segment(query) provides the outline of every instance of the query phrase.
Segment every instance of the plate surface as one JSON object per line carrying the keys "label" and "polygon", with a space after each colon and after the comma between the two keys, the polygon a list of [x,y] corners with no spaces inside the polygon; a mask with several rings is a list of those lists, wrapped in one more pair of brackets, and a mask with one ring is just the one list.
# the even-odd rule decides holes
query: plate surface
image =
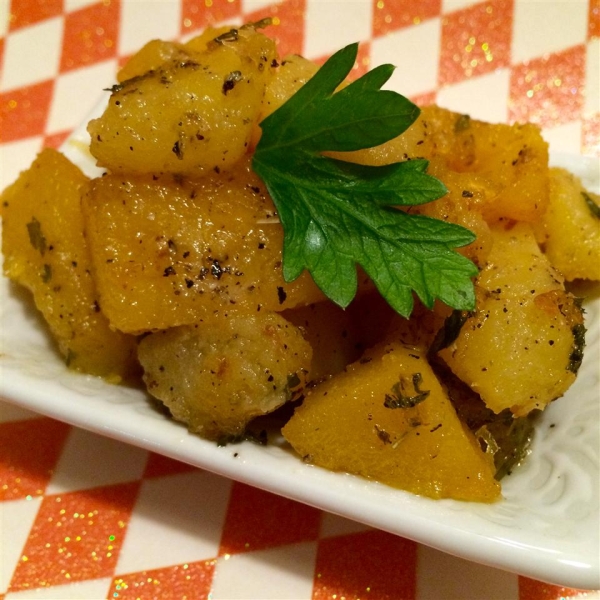
{"label": "plate surface", "polygon": [[[600,485],[600,376],[600,299],[597,286],[586,303],[587,349],[579,377],[567,394],[545,411],[538,425],[532,451],[525,464],[503,481],[503,500],[489,506],[448,500],[436,501],[395,490],[349,475],[332,473],[304,463],[283,444],[275,443],[265,447],[246,442],[221,448],[187,432],[185,428],[158,411],[141,390],[108,385],[101,380],[68,371],[54,350],[41,321],[24,295],[4,278],[0,282],[0,394],[13,403],[82,428],[148,449],[211,471],[414,540],[467,559],[564,586],[591,589],[600,588]],[[599,189],[598,161],[570,155],[554,155],[551,162],[576,172],[590,189]],[[63,145],[63,152],[91,176],[98,174],[87,151],[87,135],[82,125]]]}

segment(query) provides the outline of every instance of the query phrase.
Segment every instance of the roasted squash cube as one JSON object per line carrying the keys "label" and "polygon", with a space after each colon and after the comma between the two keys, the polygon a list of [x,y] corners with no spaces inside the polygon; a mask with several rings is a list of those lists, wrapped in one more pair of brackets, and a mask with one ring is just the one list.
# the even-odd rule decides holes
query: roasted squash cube
{"label": "roasted squash cube", "polygon": [[292,398],[294,393],[302,389],[310,366],[311,348],[297,328],[278,314],[262,311],[248,316],[217,315],[195,325],[178,327],[151,334],[143,338],[139,347],[139,357],[144,369],[144,379],[151,394],[164,402],[176,419],[185,422],[191,431],[199,433],[206,438],[225,442],[243,435],[248,422],[255,417],[271,412]]}
{"label": "roasted squash cube", "polygon": [[91,264],[88,247],[85,239],[80,199],[87,180],[80,170],[54,149],[43,150],[31,166],[2,194],[2,249],[4,256],[4,273],[15,282],[31,290],[36,305],[45,318],[63,356],[71,368],[116,381],[129,376],[137,370],[135,339],[110,329],[101,307],[91,273]]}
{"label": "roasted squash cube", "polygon": [[108,175],[93,181],[83,202],[88,237],[94,268],[94,274],[104,312],[114,328],[133,333],[195,323],[217,311],[255,312],[264,309],[281,310],[323,299],[323,295],[307,273],[288,285],[280,272],[283,232],[271,200],[262,183],[250,170],[247,160],[233,173],[221,173],[197,180],[184,180],[170,175],[139,177]]}
{"label": "roasted squash cube", "polygon": [[[472,181],[472,185],[464,188],[464,192],[478,192],[474,200],[465,199],[465,204],[477,203],[476,210],[490,222],[503,218],[532,222],[539,218],[547,208],[549,189],[548,144],[543,140],[539,128],[531,124],[516,124],[512,125],[487,123],[435,106],[423,107],[419,117],[406,132],[390,141],[374,148],[346,154],[346,159],[377,165],[415,158],[423,158],[440,163],[449,171],[478,175]],[[435,173],[443,179],[443,174]]]}
{"label": "roasted squash cube", "polygon": [[393,343],[380,346],[368,352],[344,371],[309,391],[304,401],[283,429],[283,435],[306,461],[331,470],[353,473],[402,489],[434,498],[450,498],[488,502],[498,499],[500,488],[494,477],[493,456],[484,453],[473,436],[459,420],[450,402],[421,351],[409,346]]}
{"label": "roasted squash cube", "polygon": [[250,28],[240,32],[233,43],[214,43],[205,52],[196,52],[178,47],[160,47],[150,52],[149,63],[173,52],[173,58],[143,74],[129,79],[114,87],[107,108],[101,117],[90,122],[88,128],[91,138],[90,150],[100,166],[112,171],[131,174],[150,173],[172,173],[199,176],[215,169],[229,169],[247,152],[254,125],[258,117],[266,83],[270,79],[276,48],[273,41]]}
{"label": "roasted squash cube", "polygon": [[549,206],[535,230],[538,237],[550,262],[570,281],[579,278],[600,281],[600,200],[598,195],[586,190],[578,178],[564,169],[552,168],[550,172],[550,187]]}
{"label": "roasted squash cube", "polygon": [[500,226],[494,229],[494,243],[488,264],[477,279],[477,309],[467,315],[455,341],[438,353],[455,374],[481,396],[488,407],[496,413],[509,409],[517,416],[522,416],[534,409],[542,409],[551,401],[565,393],[575,379],[583,348],[583,320],[580,306],[573,296],[565,291],[561,278],[538,248],[530,228],[526,223],[511,227]]}

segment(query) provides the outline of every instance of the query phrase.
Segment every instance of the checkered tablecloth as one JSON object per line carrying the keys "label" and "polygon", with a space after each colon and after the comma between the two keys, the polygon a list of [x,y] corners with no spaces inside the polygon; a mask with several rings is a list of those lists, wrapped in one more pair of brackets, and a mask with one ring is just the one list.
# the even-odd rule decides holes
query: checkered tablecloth
{"label": "checkered tablecloth", "polygon": [[[360,599],[365,600],[557,600],[561,598],[600,598],[600,593],[565,589],[458,559],[409,541],[174,461],[0,402],[0,600],[45,599],[284,600]],[[420,103],[433,102],[495,122],[532,121],[540,125],[553,150],[600,156],[600,0],[297,0],[41,0],[0,0],[0,186],[9,184],[44,145],[58,147],[95,105],[104,89],[112,84],[117,67],[148,39],[183,39],[211,23],[238,23],[273,15],[271,34],[279,38],[281,53],[299,52],[319,62],[346,43],[361,41],[357,73],[384,61],[398,65],[390,85]]]}

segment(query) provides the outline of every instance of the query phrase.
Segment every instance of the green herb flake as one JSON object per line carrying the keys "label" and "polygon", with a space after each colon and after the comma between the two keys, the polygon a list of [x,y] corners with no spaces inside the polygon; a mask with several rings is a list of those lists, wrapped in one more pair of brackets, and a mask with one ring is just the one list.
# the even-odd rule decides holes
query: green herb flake
{"label": "green herb flake", "polygon": [[51,281],[52,277],[52,269],[51,265],[47,264],[44,264],[42,269],[41,278],[44,283],[48,283]]}
{"label": "green herb flake", "polygon": [[222,434],[217,440],[217,446],[224,447],[233,444],[239,444],[245,442],[251,442],[261,446],[266,446],[268,443],[268,434],[266,430],[262,429],[258,431],[247,430],[239,434]]}
{"label": "green herb flake", "polygon": [[484,452],[493,455],[496,470],[495,479],[499,481],[512,473],[514,469],[520,465],[529,453],[534,433],[534,425],[537,414],[535,410],[529,415],[524,417],[516,418],[507,411],[493,416],[490,421],[474,432]]}
{"label": "green herb flake", "polygon": [[[430,394],[430,390],[421,390],[420,386],[422,382],[422,377],[421,373],[415,373],[409,378],[403,377],[392,387],[391,394],[385,394],[384,407],[394,409],[401,408],[405,409],[414,407],[425,400]],[[421,425],[420,421],[416,425],[410,424],[413,426]]]}
{"label": "green herb flake", "polygon": [[34,216],[31,221],[26,225],[29,237],[30,242],[33,248],[39,251],[43,257],[47,249],[47,243],[41,228],[41,224]]}
{"label": "green herb flake", "polygon": [[70,367],[73,363],[77,356],[75,352],[70,348],[69,348],[65,356],[65,364]]}
{"label": "green herb flake", "polygon": [[301,383],[301,379],[297,373],[293,373],[293,374],[288,375],[287,380],[287,384],[286,384],[289,389],[293,389],[298,387]]}
{"label": "green herb flake", "polygon": [[377,436],[383,444],[390,444],[392,443],[390,434],[386,431],[382,429],[377,425],[375,425],[374,428]]}
{"label": "green herb flake", "polygon": [[473,314],[470,312],[465,312],[458,310],[454,310],[445,320],[443,325],[438,331],[429,351],[429,355],[432,356],[436,354],[443,349],[448,348],[458,337],[464,325]]}
{"label": "green herb flake", "polygon": [[478,274],[477,266],[454,250],[472,242],[476,236],[465,228],[439,220],[398,210],[399,206],[417,205],[437,199],[447,193],[445,185],[425,172],[429,163],[421,158],[378,167],[360,165],[323,156],[326,151],[346,152],[377,146],[403,133],[419,116],[419,109],[406,98],[392,91],[380,89],[393,73],[393,65],[381,65],[339,91],[335,91],[353,68],[359,45],[353,44],[335,53],[308,82],[281,107],[261,122],[262,135],[253,156],[253,169],[264,182],[276,206],[284,232],[283,255],[283,277],[289,283],[307,269],[318,287],[336,304],[346,308],[357,292],[357,264],[363,268],[386,300],[399,314],[408,317],[413,309],[413,292],[431,309],[436,298],[456,309],[472,309],[476,303],[471,278]]}
{"label": "green herb flake", "polygon": [[454,124],[454,129],[455,133],[459,133],[468,130],[471,126],[471,117],[467,114],[459,115]]}
{"label": "green herb flake", "polygon": [[568,364],[567,369],[573,373],[577,374],[582,363],[584,354],[586,327],[582,324],[577,324],[572,329],[573,341],[573,345]]}
{"label": "green herb flake", "polygon": [[593,217],[600,219],[600,207],[589,194],[582,190],[581,194],[583,198],[586,205]]}

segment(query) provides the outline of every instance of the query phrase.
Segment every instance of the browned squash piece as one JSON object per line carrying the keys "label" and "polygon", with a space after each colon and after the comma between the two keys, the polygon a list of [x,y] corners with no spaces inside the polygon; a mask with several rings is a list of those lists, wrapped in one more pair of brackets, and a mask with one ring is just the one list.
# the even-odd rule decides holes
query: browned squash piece
{"label": "browned squash piece", "polygon": [[137,368],[135,339],[111,330],[105,317],[101,311],[91,273],[89,252],[84,235],[80,198],[87,179],[79,170],[57,151],[46,149],[40,153],[32,165],[2,194],[2,251],[4,255],[4,273],[15,282],[31,290],[36,305],[45,318],[62,354],[71,368],[117,381],[130,375]]}
{"label": "browned squash piece", "polygon": [[311,349],[299,330],[278,314],[263,311],[247,316],[219,315],[193,326],[185,326],[154,333],[143,338],[139,347],[139,357],[145,371],[144,378],[149,392],[165,403],[175,418],[186,423],[189,429],[207,438],[225,442],[243,434],[247,423],[253,418],[271,412],[292,398],[294,392],[302,389],[310,365]]}
{"label": "browned squash piece", "polygon": [[379,293],[365,290],[358,295],[345,310],[330,302],[321,302],[285,311],[282,315],[299,328],[313,349],[313,360],[308,379],[318,382],[342,371],[349,364],[359,359],[366,349],[382,342],[397,342],[427,351],[452,309],[436,301],[433,310],[427,309],[417,300],[410,319],[405,319],[395,312]]}
{"label": "browned squash piece", "polygon": [[446,395],[421,352],[408,346],[393,343],[381,346],[367,353],[344,372],[319,385],[308,393],[303,403],[283,429],[284,436],[305,461],[335,471],[342,471],[364,476],[394,487],[430,497],[490,502],[499,498],[500,488],[494,477],[493,458],[482,451],[472,434],[462,425]]}
{"label": "browned squash piece", "polygon": [[183,45],[175,42],[165,41],[157,39],[148,42],[129,59],[117,74],[117,82],[122,83],[135,77],[139,77],[152,70],[157,69],[167,62],[175,60],[185,61],[190,59],[189,53],[185,49]]}
{"label": "browned squash piece", "polygon": [[[145,73],[127,80],[114,87],[107,108],[101,117],[90,122],[88,128],[91,138],[90,150],[100,166],[112,171],[131,174],[164,172],[191,175],[201,175],[213,170],[230,168],[246,153],[254,125],[259,113],[266,83],[270,79],[276,54],[274,41],[250,28],[237,30],[233,38],[210,44],[205,52],[174,47],[164,53],[174,52],[175,57]],[[152,52],[160,56],[164,49],[160,47]]]}
{"label": "browned squash piece", "polygon": [[[450,171],[475,174],[479,176],[474,183],[478,192],[477,209],[489,223],[501,218],[532,222],[543,214],[548,202],[548,147],[537,127],[530,124],[520,125],[493,124],[480,121],[435,106],[423,107],[419,117],[405,133],[387,143],[375,148],[346,154],[346,159],[378,165],[419,157],[438,162]],[[465,191],[473,191],[469,186]]]}
{"label": "browned squash piece", "polygon": [[489,182],[477,173],[459,172],[449,169],[444,161],[437,159],[433,159],[430,164],[428,172],[442,181],[448,190],[446,195],[435,201],[411,208],[411,212],[458,224],[472,231],[476,236],[475,242],[456,250],[479,266],[483,266],[486,262],[492,245],[492,239],[489,226],[482,213],[484,207],[496,191],[490,192]]}
{"label": "browned squash piece", "polygon": [[536,234],[544,249],[545,254],[553,265],[570,281],[579,278],[600,281],[600,199],[598,195],[585,190],[580,180],[564,169],[552,168],[550,172],[550,197],[548,209],[536,226]]}
{"label": "browned squash piece", "polygon": [[565,291],[561,277],[540,251],[528,224],[518,224],[513,227],[501,225],[493,229],[494,243],[488,264],[482,271],[476,282],[477,296],[477,309],[467,316],[456,339],[446,348],[440,351],[440,355],[457,376],[479,394],[489,408],[496,413],[508,408],[517,416],[522,416],[534,409],[541,409],[568,389],[575,379],[583,348],[583,319],[580,307],[572,295]]}
{"label": "browned squash piece", "polygon": [[253,144],[255,146],[260,136],[260,130],[259,123],[282,105],[306,83],[317,72],[319,67],[313,62],[298,55],[291,55],[285,57],[274,71],[272,77],[266,86],[261,108],[259,119],[253,135]]}
{"label": "browned squash piece", "polygon": [[218,36],[232,30],[231,26],[222,26],[217,28],[208,27],[199,35],[191,39],[185,44],[157,39],[149,41],[128,60],[119,71],[117,75],[117,81],[121,83],[134,77],[139,77],[152,70],[159,68],[169,61],[178,60],[184,61],[189,60],[194,53],[207,51],[207,44]]}
{"label": "browned squash piece", "polygon": [[294,282],[286,285],[281,274],[282,229],[276,217],[273,205],[260,180],[250,170],[247,160],[239,164],[235,172],[216,174],[193,182],[168,175],[139,177],[110,175],[93,181],[83,203],[95,277],[103,309],[114,328],[133,333],[194,323],[217,311],[237,311],[254,312],[263,309],[281,310],[323,299],[323,295],[306,272]]}
{"label": "browned squash piece", "polygon": [[424,107],[420,117],[409,131],[405,142],[399,141],[404,144],[412,141],[414,146],[408,150],[409,156],[422,156],[429,159],[441,158],[452,171],[475,173],[481,175],[480,186],[485,184],[487,189],[483,188],[485,201],[480,208],[485,217],[492,221],[502,217],[531,222],[537,219],[544,211],[548,201],[548,147],[541,135],[539,128],[531,124],[494,124],[477,120],[436,106]]}
{"label": "browned squash piece", "polygon": [[547,208],[549,189],[548,147],[538,127],[532,124],[519,124],[509,125],[484,123],[476,120],[472,125],[477,143],[477,158],[475,171],[488,179],[491,185],[499,189],[498,195],[490,199],[483,208],[484,217],[489,220],[505,218],[534,223]]}
{"label": "browned squash piece", "polygon": [[345,310],[331,302],[325,301],[285,311],[283,315],[286,319],[298,327],[313,350],[312,362],[309,372],[309,379],[315,381],[321,380],[341,371],[360,356],[360,326],[356,319],[355,301],[350,308]]}

